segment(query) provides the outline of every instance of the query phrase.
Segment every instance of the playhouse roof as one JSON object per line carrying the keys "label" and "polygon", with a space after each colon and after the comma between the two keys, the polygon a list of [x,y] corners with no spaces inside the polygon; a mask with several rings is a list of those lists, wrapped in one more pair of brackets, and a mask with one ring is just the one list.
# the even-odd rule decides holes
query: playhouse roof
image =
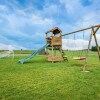
{"label": "playhouse roof", "polygon": [[54,28],[46,32],[46,34],[50,32],[53,32],[53,34],[59,34],[60,33],[61,35],[62,31],[57,27]]}

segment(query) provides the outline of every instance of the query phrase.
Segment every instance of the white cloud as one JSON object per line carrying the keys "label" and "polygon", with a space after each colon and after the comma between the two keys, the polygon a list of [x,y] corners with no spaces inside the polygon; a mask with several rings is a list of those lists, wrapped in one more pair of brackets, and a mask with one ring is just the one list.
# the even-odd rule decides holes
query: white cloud
{"label": "white cloud", "polygon": [[24,33],[22,32],[21,31],[20,29],[23,28],[27,28],[27,26],[33,26],[34,29],[34,26],[38,28],[36,29],[41,28],[41,30],[43,26],[44,27],[46,28],[51,25],[51,26],[56,22],[51,18],[42,17],[42,14],[40,15],[33,13],[28,13],[24,10],[19,10],[18,7],[16,11],[15,9],[15,12],[9,14],[5,14],[1,16],[7,20],[7,25],[9,26],[5,28],[7,29],[8,28],[10,30],[14,30],[16,33],[16,31],[20,31],[19,33]]}
{"label": "white cloud", "polygon": [[25,49],[23,50],[28,49],[20,46],[14,45],[9,45],[1,43],[0,44],[0,50],[16,50]]}
{"label": "white cloud", "polygon": [[[66,11],[70,14],[75,14],[77,11],[78,13],[79,14],[78,10],[79,12],[79,10],[83,10],[83,6],[81,4],[80,0],[60,0],[61,3],[65,5]],[[77,15],[78,14],[76,14],[76,15]]]}
{"label": "white cloud", "polygon": [[[36,41],[36,38],[35,40],[33,39],[37,37],[37,32],[38,34],[41,30],[41,34],[44,30],[48,31],[46,30],[50,25],[52,26],[55,22],[54,20],[50,18],[42,17],[42,13],[41,15],[35,14],[34,12],[28,13],[26,10],[28,9],[22,9],[16,8],[13,10],[15,11],[8,14],[9,13],[1,13],[1,16],[0,16],[2,19],[0,20],[5,20],[3,24],[0,26],[4,26],[2,25],[6,26],[1,28],[3,29],[0,29],[0,34],[1,32],[2,37],[0,36],[3,39],[1,40],[0,41],[2,43],[7,43],[15,45],[17,44],[23,45],[26,40],[24,39],[32,40],[32,39],[34,40],[30,43],[31,45],[31,43]],[[5,9],[9,8],[5,5],[3,8],[2,6],[2,11],[5,12],[9,10],[5,10],[4,9],[5,6],[7,8]],[[6,47],[4,46],[1,46],[6,48],[4,49],[7,49],[7,45]],[[13,47],[16,49],[17,49],[16,46]],[[15,39],[15,40],[13,39],[14,37]],[[19,42],[20,40],[21,42],[21,43]],[[29,8],[28,10],[30,10]],[[6,24],[5,22],[6,20]],[[32,28],[33,26],[33,30]],[[22,41],[21,39],[22,37]],[[27,31],[24,31],[25,30]],[[19,49],[19,46],[18,47]]]}
{"label": "white cloud", "polygon": [[3,11],[8,12],[8,7],[4,5],[0,5],[0,11]]}
{"label": "white cloud", "polygon": [[94,1],[96,0],[90,0],[91,4],[91,5],[86,6],[82,5],[82,1],[80,0],[60,0],[61,4],[64,4],[66,9],[66,10],[70,16],[72,20],[75,19],[76,19],[75,22],[71,23],[70,25],[74,26],[72,28],[72,29],[75,28],[73,29],[77,28],[76,29],[84,27],[82,28],[87,27],[88,27],[99,23],[100,21],[100,17],[99,19],[100,13],[100,9],[99,11],[100,7],[100,4],[99,6],[100,0],[98,0]]}
{"label": "white cloud", "polygon": [[83,16],[81,22],[80,21],[77,23],[82,23],[83,27],[88,27],[94,25],[99,24],[100,20],[99,16],[100,16],[99,12],[100,14],[100,12],[93,11],[93,12],[87,14]]}
{"label": "white cloud", "polygon": [[51,19],[46,18],[42,18],[39,16],[32,14],[31,17],[32,15],[31,19],[28,19],[28,22],[32,22],[33,24],[42,25],[47,26],[45,25],[53,24],[54,21]]}
{"label": "white cloud", "polygon": [[87,49],[88,43],[88,41],[87,40],[77,39],[76,40],[72,39],[62,39],[62,49],[65,50],[78,50]]}
{"label": "white cloud", "polygon": [[[54,4],[53,5],[47,4],[49,5],[45,5],[43,10],[43,14],[47,16],[49,15],[51,18],[52,15],[56,15],[57,18],[57,13],[58,13],[60,9],[58,5]],[[41,13],[42,13],[42,12],[41,11]]]}

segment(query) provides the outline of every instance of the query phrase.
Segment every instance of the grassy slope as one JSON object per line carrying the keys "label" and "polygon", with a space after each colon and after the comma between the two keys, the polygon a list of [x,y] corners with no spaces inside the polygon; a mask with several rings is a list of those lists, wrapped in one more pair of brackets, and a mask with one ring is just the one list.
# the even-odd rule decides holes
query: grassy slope
{"label": "grassy slope", "polygon": [[98,60],[97,55],[94,53],[93,52],[89,59],[88,68],[91,71],[88,73],[84,73],[80,71],[83,61],[75,61],[71,59],[70,58],[69,62],[57,63],[51,64],[53,63],[47,62],[45,60],[45,56],[40,56],[38,55],[33,59],[22,65],[21,66],[18,62],[19,59],[23,58],[23,55],[22,57],[18,56],[16,56],[14,60],[8,58],[4,59],[0,59],[0,99],[13,100],[30,100],[28,99],[37,100],[81,100],[99,100],[100,98],[100,64]]}

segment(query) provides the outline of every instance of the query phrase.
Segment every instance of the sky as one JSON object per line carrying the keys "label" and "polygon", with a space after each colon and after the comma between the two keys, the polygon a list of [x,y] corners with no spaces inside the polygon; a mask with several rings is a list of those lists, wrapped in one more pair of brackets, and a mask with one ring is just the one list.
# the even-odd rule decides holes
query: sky
{"label": "sky", "polygon": [[[35,50],[39,48],[45,44],[45,36],[46,38],[45,32],[55,27],[59,27],[62,30],[63,34],[82,28],[88,27],[93,25],[100,24],[100,0],[0,0],[0,49],[9,49],[9,47],[13,49],[28,49]],[[82,48],[81,44],[88,44],[88,42],[90,34],[86,34],[91,32],[87,31],[85,31],[85,40],[82,39],[82,34],[78,34],[75,41],[79,43],[81,43],[76,47]],[[63,43],[63,49],[72,48],[73,42],[74,44],[73,37],[74,36],[70,36],[71,39],[68,40],[66,36],[65,38],[64,36]],[[98,40],[100,44],[100,35],[98,34],[97,34]],[[69,45],[71,42],[72,44],[71,46],[70,44],[68,48],[68,41],[69,41]]]}

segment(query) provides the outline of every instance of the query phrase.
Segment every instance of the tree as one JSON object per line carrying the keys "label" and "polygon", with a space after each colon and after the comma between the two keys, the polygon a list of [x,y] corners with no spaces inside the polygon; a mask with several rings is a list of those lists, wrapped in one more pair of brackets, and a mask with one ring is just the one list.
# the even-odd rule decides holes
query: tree
{"label": "tree", "polygon": [[[97,51],[97,47],[96,46],[92,46],[91,51]],[[99,48],[100,50],[100,47]]]}

